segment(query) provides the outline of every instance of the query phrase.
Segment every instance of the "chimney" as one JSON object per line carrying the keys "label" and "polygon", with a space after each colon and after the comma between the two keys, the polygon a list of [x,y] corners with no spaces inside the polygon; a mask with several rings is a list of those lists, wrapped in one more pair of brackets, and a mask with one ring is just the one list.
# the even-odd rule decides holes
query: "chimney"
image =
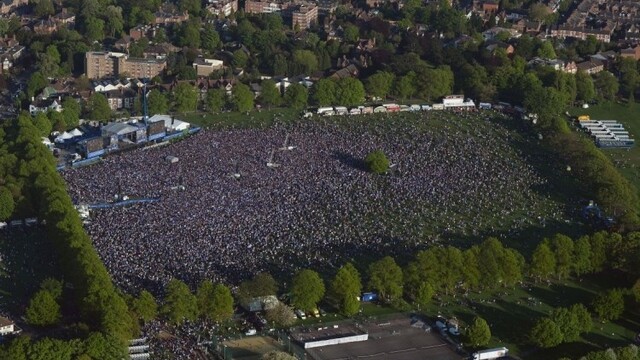
{"label": "chimney", "polygon": [[171,118],[171,125],[173,126],[175,121],[175,117],[173,115]]}

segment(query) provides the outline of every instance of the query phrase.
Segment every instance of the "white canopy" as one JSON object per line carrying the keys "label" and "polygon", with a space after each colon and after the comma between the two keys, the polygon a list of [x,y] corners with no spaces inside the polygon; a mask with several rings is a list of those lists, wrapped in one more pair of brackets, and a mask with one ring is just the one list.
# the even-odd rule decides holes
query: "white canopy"
{"label": "white canopy", "polygon": [[63,142],[74,137],[75,136],[65,131],[62,134],[55,138],[55,140],[54,140],[56,143]]}
{"label": "white canopy", "polygon": [[84,135],[83,134],[81,130],[80,132],[80,130],[76,128],[74,129],[69,133],[75,137]]}

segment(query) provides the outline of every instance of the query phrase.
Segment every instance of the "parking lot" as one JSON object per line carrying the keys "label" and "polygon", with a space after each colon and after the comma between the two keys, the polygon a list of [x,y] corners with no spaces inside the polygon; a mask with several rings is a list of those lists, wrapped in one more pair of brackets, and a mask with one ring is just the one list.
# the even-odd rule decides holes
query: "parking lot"
{"label": "parking lot", "polygon": [[403,360],[418,359],[445,360],[458,360],[464,357],[456,353],[453,347],[444,341],[437,331],[429,331],[422,327],[412,326],[412,319],[403,316],[388,320],[361,324],[362,328],[369,333],[369,339],[365,341],[307,349],[308,357],[315,360],[370,359]]}

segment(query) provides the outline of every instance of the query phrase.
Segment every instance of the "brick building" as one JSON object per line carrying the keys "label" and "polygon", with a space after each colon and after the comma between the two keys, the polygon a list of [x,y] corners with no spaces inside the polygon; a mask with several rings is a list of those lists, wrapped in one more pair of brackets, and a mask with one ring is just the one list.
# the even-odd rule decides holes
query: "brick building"
{"label": "brick building", "polygon": [[318,8],[315,4],[309,3],[305,3],[301,4],[298,4],[290,8],[292,21],[292,27],[296,28],[297,25],[301,29],[305,29],[310,28],[312,24],[317,24],[318,18]]}
{"label": "brick building", "polygon": [[238,0],[209,0],[206,9],[211,13],[218,16],[223,16],[227,17],[234,13],[238,11]]}
{"label": "brick building", "polygon": [[85,75],[90,79],[97,79],[105,77],[117,76],[125,74],[131,77],[142,78],[151,78],[160,74],[166,67],[166,59],[153,59],[131,58],[127,55],[122,53],[108,52],[87,52],[85,55]]}

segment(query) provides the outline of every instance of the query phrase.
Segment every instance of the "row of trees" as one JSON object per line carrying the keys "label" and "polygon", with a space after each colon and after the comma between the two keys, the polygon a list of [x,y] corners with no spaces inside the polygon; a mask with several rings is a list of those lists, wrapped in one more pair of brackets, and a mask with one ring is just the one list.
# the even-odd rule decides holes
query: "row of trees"
{"label": "row of trees", "polygon": [[589,332],[592,329],[593,323],[591,315],[585,306],[581,304],[575,304],[568,308],[557,308],[553,310],[549,316],[539,319],[530,331],[530,339],[533,344],[539,347],[548,348],[556,346],[564,342],[570,342],[578,340],[581,334]]}
{"label": "row of trees", "polygon": [[[135,325],[124,299],[115,288],[106,269],[99,258],[83,228],[77,213],[68,195],[63,181],[56,170],[54,160],[50,152],[42,145],[39,131],[28,114],[22,113],[15,119],[6,121],[0,132],[0,168],[3,186],[10,190],[15,213],[24,216],[36,216],[44,224],[51,250],[57,254],[62,276],[69,284],[72,291],[69,296],[63,297],[66,302],[63,307],[75,308],[79,310],[79,320],[88,331],[101,332],[105,338],[118,340],[111,347],[123,349],[124,341],[132,336]],[[34,296],[28,308],[27,319],[34,324],[43,325],[54,323],[59,319],[56,309],[60,298],[60,287],[50,281],[43,284],[43,288]]]}
{"label": "row of trees", "polygon": [[[638,251],[640,247],[640,234],[632,233],[624,237],[614,233],[599,232],[591,236],[584,236],[575,241],[566,236],[559,234],[541,242],[535,250],[529,262],[517,251],[503,246],[499,240],[491,238],[466,250],[461,250],[453,246],[435,247],[421,251],[402,269],[393,258],[388,256],[370,264],[366,272],[366,288],[377,292],[383,301],[401,307],[407,306],[405,300],[420,308],[426,306],[436,294],[450,295],[456,292],[482,291],[515,286],[527,277],[536,282],[557,279],[564,279],[572,275],[578,276],[610,269],[619,269],[627,271],[637,271]],[[347,262],[326,285],[320,275],[310,269],[304,269],[296,274],[287,290],[291,297],[291,306],[311,312],[323,298],[346,316],[355,315],[360,309],[359,297],[365,287],[360,273],[353,265]],[[278,283],[269,274],[259,274],[254,279],[241,283],[237,294],[240,303],[257,296],[275,295],[278,291]],[[611,304],[615,302],[596,299],[593,306],[595,312],[602,320],[611,320],[610,307],[602,307],[601,303]]]}

